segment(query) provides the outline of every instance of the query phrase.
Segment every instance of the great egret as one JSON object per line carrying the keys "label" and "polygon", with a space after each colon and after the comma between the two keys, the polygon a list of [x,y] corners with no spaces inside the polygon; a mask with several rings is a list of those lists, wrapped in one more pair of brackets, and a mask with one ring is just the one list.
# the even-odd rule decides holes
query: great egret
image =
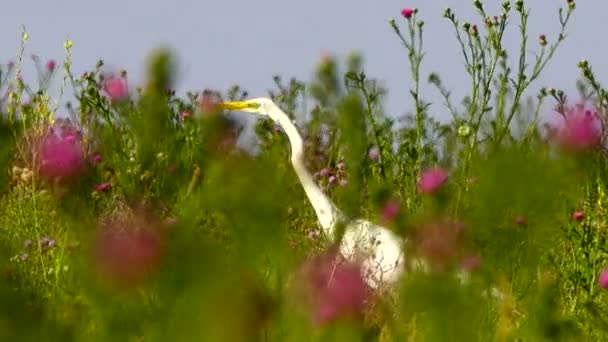
{"label": "great egret", "polygon": [[[382,284],[396,282],[404,269],[403,240],[398,236],[389,230],[359,218],[347,225],[340,247],[340,251],[345,258],[362,258],[364,275],[367,282],[371,287],[376,288]],[[226,102],[217,105],[222,109],[252,113],[271,119],[283,129],[291,143],[291,162],[309,200],[314,208],[321,227],[326,235],[335,239],[335,232],[338,222],[343,220],[344,216],[316,184],[311,175],[306,169],[303,160],[303,141],[296,127],[285,113],[271,100],[267,98],[256,98],[244,101]]]}

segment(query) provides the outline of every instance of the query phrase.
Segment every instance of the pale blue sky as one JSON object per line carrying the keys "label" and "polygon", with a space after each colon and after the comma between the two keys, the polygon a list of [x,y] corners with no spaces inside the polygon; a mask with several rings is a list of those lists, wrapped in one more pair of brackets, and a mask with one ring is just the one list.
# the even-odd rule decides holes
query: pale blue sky
{"label": "pale blue sky", "polygon": [[[21,25],[25,25],[30,36],[26,52],[58,60],[63,59],[63,42],[68,38],[74,41],[73,53],[74,69],[77,74],[93,67],[97,59],[103,59],[107,65],[128,70],[132,80],[139,80],[147,53],[159,45],[170,46],[176,53],[179,67],[178,90],[212,88],[224,90],[236,82],[249,90],[252,96],[264,95],[271,86],[273,73],[308,81],[323,51],[343,56],[352,51],[362,51],[369,76],[383,79],[390,92],[385,106],[392,115],[402,115],[412,107],[409,95],[409,70],[406,54],[387,23],[390,18],[396,18],[401,25],[405,25],[399,13],[406,6],[417,7],[426,23],[425,43],[427,55],[423,68],[425,83],[428,72],[437,71],[443,77],[445,85],[453,89],[458,101],[468,87],[458,47],[450,24],[442,17],[443,9],[449,5],[461,19],[480,21],[473,11],[472,1],[456,0],[383,1],[375,0],[312,0],[300,1],[278,0],[223,0],[213,1],[173,0],[169,1],[149,0],[58,0],[54,1],[23,0],[6,2],[2,8],[0,39],[3,43],[0,60],[5,62],[14,58],[19,45]],[[600,0],[586,0],[579,3],[568,32],[569,37],[534,88],[544,85],[573,90],[578,74],[576,64],[582,57],[589,60],[600,79],[608,79],[608,49],[603,41],[605,15],[608,11],[608,2]],[[565,0],[537,0],[528,2],[532,8],[530,28],[531,42],[534,49],[537,35],[544,32],[551,41],[558,31],[557,9]],[[512,24],[508,41],[509,51],[514,54],[517,48],[517,26]],[[488,13],[498,13],[501,0],[487,1]],[[423,97],[437,101],[436,92],[425,86]],[[448,117],[439,102],[431,109],[440,117]],[[24,77],[28,80],[34,75],[28,59]]]}

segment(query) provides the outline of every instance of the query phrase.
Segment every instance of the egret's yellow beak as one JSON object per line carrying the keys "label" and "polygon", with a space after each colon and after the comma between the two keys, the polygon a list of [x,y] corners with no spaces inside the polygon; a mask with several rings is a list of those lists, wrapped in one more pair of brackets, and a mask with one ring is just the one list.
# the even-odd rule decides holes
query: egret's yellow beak
{"label": "egret's yellow beak", "polygon": [[236,111],[251,110],[256,109],[260,107],[260,104],[254,102],[242,101],[234,101],[232,102],[226,102],[220,103],[216,106],[221,109],[232,110]]}

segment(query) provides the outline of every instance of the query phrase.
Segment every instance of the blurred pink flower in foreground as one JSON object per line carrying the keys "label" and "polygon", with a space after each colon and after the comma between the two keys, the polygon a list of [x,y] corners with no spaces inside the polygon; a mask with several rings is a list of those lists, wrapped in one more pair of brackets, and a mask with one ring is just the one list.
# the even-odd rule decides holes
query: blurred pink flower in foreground
{"label": "blurred pink flower in foreground", "polygon": [[603,270],[602,271],[599,276],[598,281],[599,286],[604,289],[607,289],[608,287],[608,268]]}
{"label": "blurred pink flower in foreground", "polygon": [[389,199],[384,205],[382,209],[381,219],[384,224],[390,223],[391,222],[398,216],[400,209],[400,204],[397,200],[393,199]]}
{"label": "blurred pink flower in foreground", "polygon": [[35,152],[38,159],[38,171],[40,176],[46,180],[58,180],[67,181],[79,175],[84,171],[85,157],[79,136],[73,127],[62,128],[61,126],[57,125],[50,128],[48,132],[39,139],[35,147]]}
{"label": "blurred pink flower in foreground", "polygon": [[301,268],[299,274],[302,279],[297,282],[304,285],[304,293],[312,310],[312,320],[315,325],[322,325],[343,318],[356,318],[362,316],[369,293],[369,289],[363,277],[361,265],[357,263],[345,260],[334,252],[327,252],[324,254],[316,256],[306,261]]}
{"label": "blurred pink flower in foreground", "polygon": [[567,151],[572,152],[582,152],[596,148],[601,142],[603,131],[602,123],[597,112],[585,109],[583,105],[578,105],[574,107],[565,109],[563,115],[563,122],[559,125],[553,125],[553,134],[562,148]]}
{"label": "blurred pink flower in foreground", "polygon": [[412,240],[419,253],[427,259],[434,270],[440,272],[446,271],[447,269],[456,265],[462,252],[464,241],[464,225],[460,222],[443,218],[439,218],[421,224],[413,229],[413,236]]}
{"label": "blurred pink flower in foreground", "polygon": [[448,175],[446,171],[440,168],[431,168],[423,171],[418,183],[418,188],[421,193],[432,193],[436,191],[444,185],[448,178]]}
{"label": "blurred pink flower in foreground", "polygon": [[158,227],[147,217],[135,214],[123,217],[113,217],[102,222],[95,244],[95,260],[99,272],[109,280],[120,285],[136,285],[145,279],[160,263],[162,251],[162,242]]}
{"label": "blurred pink flower in foreground", "polygon": [[467,271],[470,272],[477,270],[481,265],[481,257],[478,255],[473,255],[463,258],[463,259],[461,263],[462,268]]}
{"label": "blurred pink flower in foreground", "polygon": [[126,78],[115,76],[111,76],[104,80],[103,87],[105,93],[109,96],[112,101],[120,101],[125,99],[128,95],[128,87]]}

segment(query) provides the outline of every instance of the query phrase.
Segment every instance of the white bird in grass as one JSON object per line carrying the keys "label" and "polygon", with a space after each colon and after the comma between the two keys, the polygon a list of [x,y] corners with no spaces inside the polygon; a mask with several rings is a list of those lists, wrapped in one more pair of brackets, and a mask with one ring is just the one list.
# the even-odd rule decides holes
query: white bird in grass
{"label": "white bird in grass", "polygon": [[[340,246],[340,251],[344,257],[352,259],[361,257],[363,261],[363,270],[366,281],[371,287],[376,288],[381,285],[395,283],[404,269],[403,240],[391,231],[365,220],[359,219],[347,224]],[[245,101],[225,102],[219,104],[219,108],[229,110],[253,113],[270,119],[283,128],[291,144],[291,162],[309,200],[314,208],[321,227],[327,237],[335,238],[336,229],[338,222],[342,221],[344,216],[316,184],[311,175],[306,169],[303,160],[303,141],[296,127],[285,113],[271,100],[267,98],[256,98]]]}

